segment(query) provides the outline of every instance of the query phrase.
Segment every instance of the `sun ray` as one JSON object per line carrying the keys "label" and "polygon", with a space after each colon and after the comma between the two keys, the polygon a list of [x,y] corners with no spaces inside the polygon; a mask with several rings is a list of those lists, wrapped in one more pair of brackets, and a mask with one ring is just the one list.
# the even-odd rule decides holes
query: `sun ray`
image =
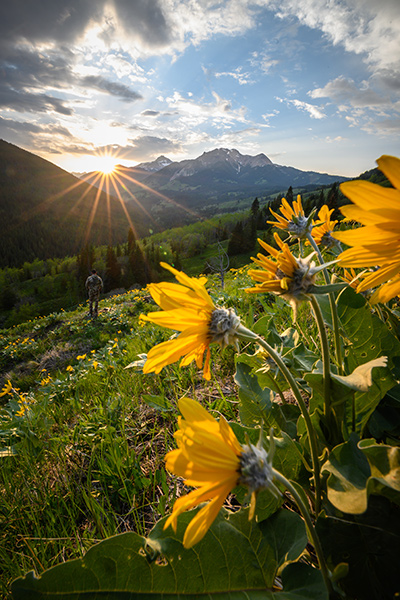
{"label": "sun ray", "polygon": [[100,196],[102,192],[103,191],[99,188],[98,187],[96,195],[89,218],[86,230],[84,245],[88,243],[94,219],[97,209],[99,202]]}

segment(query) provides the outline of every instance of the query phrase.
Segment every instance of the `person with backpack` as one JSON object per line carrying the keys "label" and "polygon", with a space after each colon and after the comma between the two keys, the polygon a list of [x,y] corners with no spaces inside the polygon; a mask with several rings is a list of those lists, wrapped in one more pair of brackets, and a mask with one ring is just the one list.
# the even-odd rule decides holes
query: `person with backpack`
{"label": "person with backpack", "polygon": [[103,282],[101,278],[97,273],[96,269],[92,269],[91,274],[87,279],[85,283],[85,287],[88,293],[89,301],[89,316],[93,318],[97,318],[98,314],[98,304],[101,292],[103,288]]}

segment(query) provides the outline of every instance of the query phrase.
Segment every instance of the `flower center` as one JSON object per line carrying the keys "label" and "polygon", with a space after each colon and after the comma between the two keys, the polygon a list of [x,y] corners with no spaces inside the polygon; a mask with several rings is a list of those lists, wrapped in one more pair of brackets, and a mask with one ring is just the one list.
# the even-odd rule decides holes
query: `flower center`
{"label": "flower center", "polygon": [[271,487],[273,482],[273,473],[272,466],[269,460],[268,455],[264,448],[260,448],[251,444],[247,445],[244,445],[242,453],[240,457],[240,472],[239,483],[248,487],[251,492]]}
{"label": "flower center", "polygon": [[212,342],[220,343],[223,347],[228,345],[234,343],[237,337],[237,329],[240,324],[240,318],[237,316],[232,308],[228,309],[222,308],[213,310],[209,326],[209,334]]}

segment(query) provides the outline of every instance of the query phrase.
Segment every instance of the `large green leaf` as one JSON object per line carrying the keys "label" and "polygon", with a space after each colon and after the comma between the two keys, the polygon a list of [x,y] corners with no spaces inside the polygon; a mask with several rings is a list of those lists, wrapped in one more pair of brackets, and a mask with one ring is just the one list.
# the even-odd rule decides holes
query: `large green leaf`
{"label": "large green leaf", "polygon": [[340,511],[351,514],[361,514],[367,509],[369,494],[378,494],[386,496],[395,503],[400,504],[400,448],[381,444],[379,445],[373,440],[364,440],[358,443],[357,436],[351,435],[349,441],[334,448],[330,455],[329,460],[323,465],[322,472],[328,473],[327,489],[328,499]]}
{"label": "large green leaf", "polygon": [[304,550],[307,540],[303,520],[295,513],[282,509],[272,517],[259,523],[249,522],[247,510],[231,514],[221,511],[208,533],[193,549],[185,550],[181,543],[183,532],[195,511],[180,516],[176,536],[171,529],[163,530],[164,519],[158,523],[147,539],[132,533],[126,533],[109,539],[91,548],[83,559],[73,560],[52,568],[45,572],[38,578],[31,572],[12,583],[13,600],[131,600],[203,600],[323,600],[328,600],[320,572],[304,565],[289,565],[282,571],[283,591],[276,593],[271,591],[276,575],[286,564],[297,560]]}
{"label": "large green leaf", "polygon": [[280,405],[274,401],[274,395],[271,389],[267,388],[262,388],[260,384],[258,374],[254,372],[254,361],[252,356],[246,355],[237,356],[236,365],[235,381],[239,388],[238,392],[240,401],[239,412],[240,419],[243,424],[247,426],[263,424],[265,429],[273,427],[276,432],[283,430],[293,437],[296,435],[296,423],[300,412],[297,406],[293,405]]}
{"label": "large green leaf", "polygon": [[393,364],[392,358],[400,355],[400,343],[387,326],[379,317],[372,313],[369,307],[365,304],[365,300],[348,287],[339,297],[337,305],[338,309],[339,318],[345,334],[351,344],[346,353],[346,359],[349,374],[358,366],[376,358],[386,355],[389,359],[389,364]]}

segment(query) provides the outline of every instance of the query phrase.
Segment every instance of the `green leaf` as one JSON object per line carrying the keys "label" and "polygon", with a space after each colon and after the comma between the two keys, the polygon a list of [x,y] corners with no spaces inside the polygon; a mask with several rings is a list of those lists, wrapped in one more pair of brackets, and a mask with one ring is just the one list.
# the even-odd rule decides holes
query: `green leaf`
{"label": "green leaf", "polygon": [[277,434],[282,430],[295,438],[297,429],[297,420],[301,410],[295,405],[281,405],[274,401],[274,393],[268,388],[261,388],[259,381],[263,376],[253,372],[253,368],[254,364],[258,364],[252,356],[246,355],[239,355],[236,359],[237,369],[235,375],[235,381],[239,387],[239,398],[240,402],[239,411],[240,421],[247,426],[263,424],[265,429],[273,428]]}
{"label": "green leaf", "polygon": [[247,511],[240,511],[234,514],[221,511],[203,540],[190,550],[185,550],[181,543],[183,532],[196,511],[191,511],[179,517],[177,535],[170,529],[163,531],[164,519],[157,524],[147,539],[131,532],[110,538],[91,548],[83,559],[73,560],[47,570],[38,578],[31,572],[12,583],[13,600],[87,600],[129,600],[170,600],[179,598],[217,600],[319,600],[327,598],[320,572],[305,565],[289,565],[282,572],[283,591],[278,593],[270,591],[278,571],[290,562],[298,560],[304,550],[307,540],[304,523],[298,514],[282,509],[270,518],[259,523],[249,522]]}
{"label": "green leaf", "polygon": [[322,466],[322,473],[328,473],[327,489],[328,499],[335,507],[344,512],[352,514],[362,513],[366,510],[368,497],[366,487],[368,479],[371,474],[370,466],[366,457],[359,449],[357,445],[358,437],[352,434],[349,441],[334,448],[330,455],[329,460]]}
{"label": "green leaf", "polygon": [[357,367],[350,375],[345,376],[341,376],[334,374],[330,376],[339,381],[351,389],[362,392],[367,392],[373,383],[372,376],[372,369],[376,367],[385,367],[387,364],[387,357],[379,357]]}
{"label": "green leaf", "polygon": [[236,371],[234,379],[239,388],[239,397],[240,401],[239,414],[241,422],[246,425],[262,424],[263,418],[272,407],[272,392],[268,389],[262,390],[258,382],[257,377],[252,371],[252,367],[237,360]]}
{"label": "green leaf", "polygon": [[344,282],[342,283],[337,283],[322,285],[312,285],[307,291],[307,293],[312,294],[325,294],[334,293],[340,291],[346,287],[348,286],[348,284]]}
{"label": "green leaf", "polygon": [[322,472],[329,473],[327,484],[328,499],[338,510],[351,514],[361,514],[367,509],[369,494],[384,495],[393,502],[400,504],[400,448],[376,443],[374,440],[363,440],[357,444],[357,436],[351,435],[349,441],[333,449],[327,462],[323,465]]}
{"label": "green leaf", "polygon": [[160,395],[142,394],[141,398],[147,405],[156,410],[163,412],[169,412],[177,410],[174,405],[166,399],[164,395]]}

